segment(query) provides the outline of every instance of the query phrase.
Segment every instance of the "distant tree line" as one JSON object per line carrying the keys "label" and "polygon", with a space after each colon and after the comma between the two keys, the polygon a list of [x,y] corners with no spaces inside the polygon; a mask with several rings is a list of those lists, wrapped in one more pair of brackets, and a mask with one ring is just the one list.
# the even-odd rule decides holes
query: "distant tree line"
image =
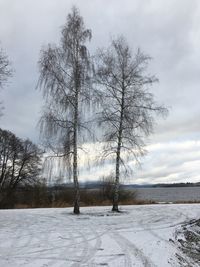
{"label": "distant tree line", "polygon": [[162,184],[163,183],[159,184],[152,185],[152,187],[160,187],[164,188],[167,187],[165,188],[173,187],[171,188],[178,187],[196,187],[200,186],[200,182],[194,183],[186,182],[188,183],[176,183]]}

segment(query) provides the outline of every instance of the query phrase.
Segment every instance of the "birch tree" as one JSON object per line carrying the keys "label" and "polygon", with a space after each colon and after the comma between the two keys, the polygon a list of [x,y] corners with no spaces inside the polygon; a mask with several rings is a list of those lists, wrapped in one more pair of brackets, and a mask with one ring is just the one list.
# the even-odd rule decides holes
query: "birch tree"
{"label": "birch tree", "polygon": [[155,115],[162,115],[167,112],[166,108],[157,104],[154,100],[154,95],[149,90],[149,86],[155,83],[158,79],[154,76],[150,75],[146,72],[150,57],[144,54],[139,49],[134,56],[123,36],[113,41],[111,45],[108,49],[99,51],[96,64],[96,80],[98,88],[97,93],[100,102],[102,106],[102,110],[98,115],[98,121],[103,133],[103,140],[105,143],[103,157],[113,156],[115,159],[115,178],[112,211],[118,211],[120,172],[121,168],[126,165],[123,155],[127,153],[132,156],[138,161],[139,156],[144,155],[144,137],[149,135],[153,129]]}
{"label": "birch tree", "polygon": [[75,194],[74,197],[74,214],[80,214],[79,206],[80,198],[78,175],[78,150],[81,140],[80,132],[86,128],[84,121],[84,110],[90,104],[89,75],[89,56],[86,44],[91,38],[91,30],[85,28],[83,19],[80,15],[76,7],[73,7],[71,13],[67,16],[67,20],[61,31],[61,38],[60,45],[48,45],[48,48],[42,49],[39,64],[40,71],[39,86],[43,91],[43,95],[45,100],[45,105],[42,117],[40,123],[42,132],[47,141],[48,147],[59,157],[63,157],[66,165],[68,166],[68,171],[72,170]]}

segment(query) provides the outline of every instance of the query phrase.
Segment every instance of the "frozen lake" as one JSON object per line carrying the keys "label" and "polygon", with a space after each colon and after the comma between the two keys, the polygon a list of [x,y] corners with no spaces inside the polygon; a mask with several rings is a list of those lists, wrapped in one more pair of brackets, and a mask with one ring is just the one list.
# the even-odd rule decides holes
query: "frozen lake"
{"label": "frozen lake", "polygon": [[137,195],[137,199],[142,200],[150,200],[158,202],[169,202],[188,201],[200,201],[200,187],[174,187],[170,188],[140,188],[136,189]]}

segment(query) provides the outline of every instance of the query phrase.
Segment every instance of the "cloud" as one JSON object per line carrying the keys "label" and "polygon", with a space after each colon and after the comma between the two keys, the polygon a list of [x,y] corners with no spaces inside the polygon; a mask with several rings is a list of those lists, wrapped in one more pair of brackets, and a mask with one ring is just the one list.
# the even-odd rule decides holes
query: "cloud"
{"label": "cloud", "polygon": [[200,140],[198,141],[187,141],[181,142],[159,143],[148,147],[149,153],[146,157],[142,162],[142,169],[136,171],[133,178],[136,182],[145,183],[150,183],[183,182],[194,182],[199,180],[200,178],[198,163],[200,162]]}
{"label": "cloud", "polygon": [[[165,142],[152,144],[147,146],[148,154],[140,159],[142,165],[138,166],[133,158],[130,154],[127,163],[128,167],[133,171],[128,174],[121,174],[122,181],[126,183],[151,184],[154,183],[196,182],[200,180],[199,168],[200,158],[200,140],[193,141],[189,140],[188,141],[174,142]],[[80,173],[80,180],[96,180],[100,179],[104,176],[113,175],[115,171],[115,160],[106,160],[101,165],[101,161],[97,161],[99,155],[102,149],[102,144],[97,143],[84,146],[88,153],[88,156],[84,159],[80,157],[79,159]]]}
{"label": "cloud", "polygon": [[[1,45],[6,51],[15,69],[15,73],[9,84],[1,94],[5,106],[4,115],[1,119],[1,127],[12,131],[21,137],[28,137],[34,141],[39,143],[37,124],[43,102],[41,92],[35,89],[39,76],[37,64],[42,46],[51,43],[58,43],[60,38],[60,30],[72,5],[77,5],[85,21],[86,26],[93,30],[93,38],[89,46],[92,54],[98,47],[107,46],[111,37],[124,33],[133,51],[139,46],[146,53],[153,57],[149,67],[149,72],[157,75],[160,82],[151,88],[158,102],[170,107],[169,117],[164,121],[158,119],[155,132],[146,143],[156,147],[156,151],[150,149],[148,156],[143,160],[143,169],[134,176],[134,181],[142,182],[151,181],[179,181],[189,179],[196,181],[199,177],[198,172],[198,148],[194,143],[199,141],[199,125],[200,107],[199,103],[200,93],[199,89],[200,79],[200,66],[199,62],[200,52],[200,19],[199,15],[200,9],[200,0],[169,0],[164,2],[157,0],[123,0],[91,0],[68,0],[45,0],[41,1],[37,0],[0,0],[0,37]],[[109,172],[112,168],[108,162],[104,169],[95,167],[90,170],[91,175],[81,166],[83,176],[92,178],[94,174]],[[187,142],[195,142],[190,144],[189,151],[185,146]],[[157,148],[158,143],[164,147]]]}

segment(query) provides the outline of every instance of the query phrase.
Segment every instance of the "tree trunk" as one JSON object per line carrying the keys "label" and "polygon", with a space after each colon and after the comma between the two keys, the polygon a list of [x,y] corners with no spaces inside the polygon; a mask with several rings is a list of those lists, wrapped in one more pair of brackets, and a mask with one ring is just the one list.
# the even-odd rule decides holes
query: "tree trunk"
{"label": "tree trunk", "polygon": [[113,202],[113,206],[112,211],[117,212],[119,212],[118,206],[119,196],[119,168],[120,162],[119,164],[120,158],[120,148],[121,146],[119,142],[118,143],[117,153],[116,160],[116,175],[115,180],[114,191]]}
{"label": "tree trunk", "polygon": [[76,96],[75,94],[76,101],[75,106],[74,123],[74,132],[73,149],[73,171],[74,189],[74,214],[80,214],[79,204],[80,200],[80,194],[78,178],[77,167],[78,166],[77,161],[77,137],[78,113],[78,89],[76,89]]}
{"label": "tree trunk", "polygon": [[76,128],[74,135],[75,139],[74,140],[74,151],[73,168],[73,172],[74,188],[74,214],[79,214],[80,212],[79,206],[80,198],[79,185],[78,181],[77,168],[77,130]]}
{"label": "tree trunk", "polygon": [[119,212],[118,206],[119,198],[119,184],[120,166],[120,157],[122,141],[123,122],[124,114],[124,99],[125,89],[123,83],[122,85],[122,93],[121,110],[120,121],[119,126],[118,139],[116,155],[116,173],[115,180],[114,191],[113,202],[113,206],[112,211],[117,212]]}

